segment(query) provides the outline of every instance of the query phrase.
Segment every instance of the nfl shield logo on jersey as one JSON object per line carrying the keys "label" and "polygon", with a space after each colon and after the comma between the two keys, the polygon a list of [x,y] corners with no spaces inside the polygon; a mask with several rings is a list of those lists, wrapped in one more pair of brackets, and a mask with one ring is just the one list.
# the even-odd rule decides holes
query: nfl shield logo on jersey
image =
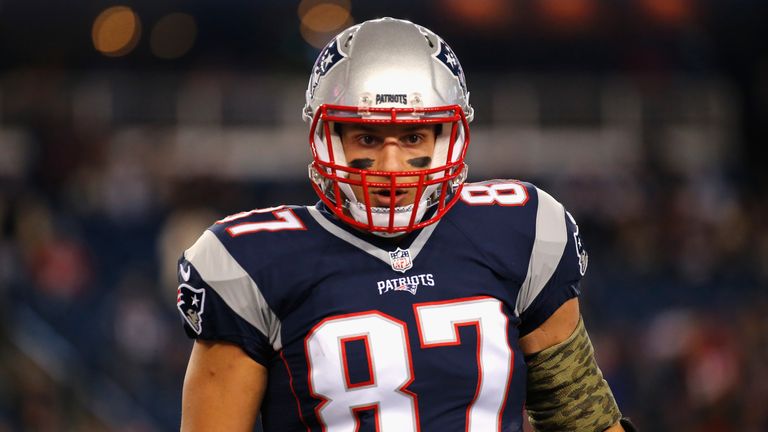
{"label": "nfl shield logo on jersey", "polygon": [[390,252],[389,253],[391,264],[392,269],[403,273],[412,268],[412,262],[410,252],[408,248],[404,250],[398,247],[396,251]]}

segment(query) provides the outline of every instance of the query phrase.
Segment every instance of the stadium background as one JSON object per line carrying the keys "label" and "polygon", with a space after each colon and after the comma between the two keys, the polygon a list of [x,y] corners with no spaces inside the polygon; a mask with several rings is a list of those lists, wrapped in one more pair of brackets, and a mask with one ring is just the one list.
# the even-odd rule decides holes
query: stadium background
{"label": "stadium background", "polygon": [[521,178],[535,182],[565,203],[579,222],[592,263],[583,285],[582,307],[603,370],[624,410],[646,431],[768,431],[768,206],[765,175],[768,109],[768,4],[759,0],[493,0],[366,1],[164,0],[54,2],[41,0],[0,0],[0,431],[161,431],[178,429],[181,384],[191,343],[183,335],[175,307],[175,259],[210,222],[236,211],[285,203],[315,202],[305,171],[310,155],[300,113],[307,76],[319,47],[343,26],[381,16],[405,17],[433,29],[447,40],[462,61],[477,114],[469,153],[470,178]]}

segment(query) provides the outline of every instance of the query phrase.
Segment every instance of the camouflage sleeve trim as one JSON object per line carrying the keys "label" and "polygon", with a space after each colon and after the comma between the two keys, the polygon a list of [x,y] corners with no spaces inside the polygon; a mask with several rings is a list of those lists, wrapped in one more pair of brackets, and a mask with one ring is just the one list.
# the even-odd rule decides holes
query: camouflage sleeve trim
{"label": "camouflage sleeve trim", "polygon": [[594,359],[594,350],[581,318],[572,335],[566,341],[526,358],[528,367],[527,382],[527,399],[526,406],[530,422],[537,432],[571,431],[576,432],[596,432],[603,431],[618,422],[622,417],[611,391]]}

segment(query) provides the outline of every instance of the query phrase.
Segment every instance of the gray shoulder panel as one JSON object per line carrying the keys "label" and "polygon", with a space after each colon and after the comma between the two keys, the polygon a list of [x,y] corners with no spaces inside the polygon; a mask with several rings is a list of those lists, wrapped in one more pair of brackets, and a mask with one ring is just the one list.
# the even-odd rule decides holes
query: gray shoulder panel
{"label": "gray shoulder panel", "polygon": [[517,298],[515,311],[517,315],[525,311],[533,302],[553,275],[560,261],[567,242],[567,230],[565,220],[565,211],[562,205],[547,193],[540,189],[536,188],[538,199],[534,245],[530,257],[527,274]]}
{"label": "gray shoulder panel", "polygon": [[255,282],[232,256],[218,238],[210,231],[205,231],[193,246],[186,250],[184,254],[185,258],[195,267],[202,278],[226,303],[233,311],[268,337],[275,351],[279,351],[282,347],[280,335],[281,324],[275,313],[270,308]]}

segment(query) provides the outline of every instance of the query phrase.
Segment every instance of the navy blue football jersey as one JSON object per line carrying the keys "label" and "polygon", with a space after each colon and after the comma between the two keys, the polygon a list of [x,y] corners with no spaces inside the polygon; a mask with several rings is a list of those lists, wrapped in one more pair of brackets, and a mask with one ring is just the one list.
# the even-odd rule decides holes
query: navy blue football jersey
{"label": "navy blue football jersey", "polygon": [[459,202],[438,222],[401,237],[398,242],[360,232],[343,224],[322,206],[284,206],[235,214],[212,225],[180,259],[177,305],[189,337],[232,342],[269,370],[268,386],[261,413],[264,431],[522,431],[522,414],[526,389],[526,367],[518,339],[542,324],[561,304],[579,294],[579,282],[586,269],[586,255],[575,223],[559,202],[531,184],[506,179],[464,185]]}

